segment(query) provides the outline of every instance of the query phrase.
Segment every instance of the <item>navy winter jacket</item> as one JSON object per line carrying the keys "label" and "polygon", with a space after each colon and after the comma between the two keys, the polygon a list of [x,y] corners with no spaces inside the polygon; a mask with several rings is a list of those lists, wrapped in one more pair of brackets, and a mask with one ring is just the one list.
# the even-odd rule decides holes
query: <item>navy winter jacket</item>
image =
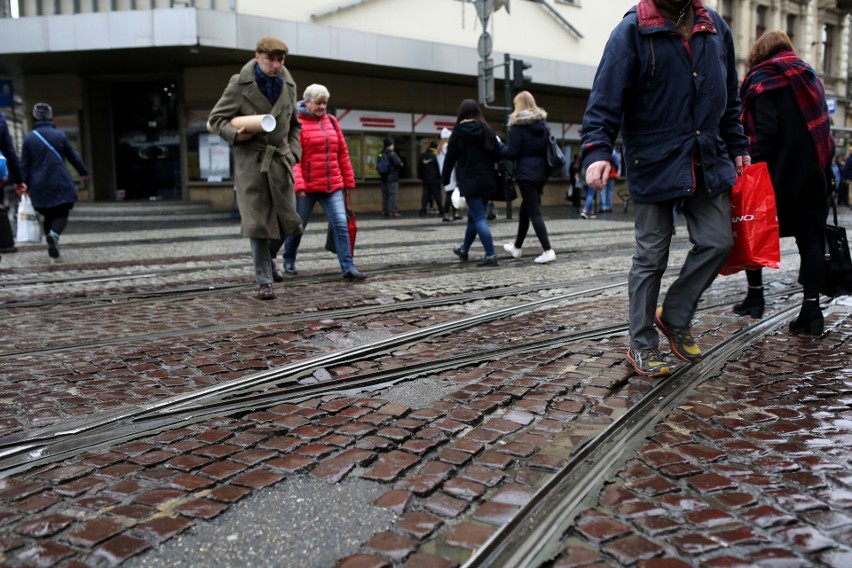
{"label": "navy winter jacket", "polygon": [[694,1],[695,23],[689,42],[662,17],[652,0],[641,0],[638,5],[630,9],[610,36],[597,71],[582,127],[584,168],[596,161],[609,159],[620,128],[623,141],[624,168],[631,198],[638,203],[658,202],[693,194],[696,186],[693,158],[696,154],[703,168],[705,185],[712,194],[728,191],[734,184],[736,177],[734,157],[748,155],[748,139],[744,136],[740,116],[741,109],[732,34],[724,20],[699,0]]}
{"label": "navy winter jacket", "polygon": [[[76,187],[66,167],[66,158],[74,167],[80,176],[88,176],[89,172],[79,155],[74,149],[65,134],[49,121],[36,121],[32,132],[28,133],[24,138],[21,158],[22,174],[34,207],[43,209],[76,202],[78,197]],[[36,131],[49,142],[60,156],[56,155],[35,133]]]}
{"label": "navy winter jacket", "polygon": [[514,176],[517,181],[544,182],[549,178],[549,171],[546,159],[547,146],[549,138],[545,112],[539,109],[535,111],[523,110],[515,117],[510,117],[509,139],[508,144],[501,145],[501,153],[504,158],[515,160]]}

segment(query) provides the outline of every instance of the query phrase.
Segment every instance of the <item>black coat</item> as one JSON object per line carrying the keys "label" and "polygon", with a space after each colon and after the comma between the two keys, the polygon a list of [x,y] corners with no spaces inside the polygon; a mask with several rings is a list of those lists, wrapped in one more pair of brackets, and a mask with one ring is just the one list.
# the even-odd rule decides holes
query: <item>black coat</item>
{"label": "black coat", "polygon": [[[487,199],[494,193],[495,185],[495,163],[499,161],[501,157],[499,144],[493,131],[489,129],[487,133],[479,122],[473,121],[464,121],[457,124],[454,129],[449,141],[442,174],[442,182],[444,186],[449,185],[453,169],[455,168],[457,184],[461,195],[465,197],[476,197]],[[486,136],[491,137],[491,149],[485,147]]]}
{"label": "black coat", "polygon": [[517,181],[544,182],[549,178],[549,170],[546,159],[547,148],[549,141],[549,135],[546,120],[546,113],[540,110],[532,112],[526,110],[519,113],[517,117],[510,119],[509,139],[507,144],[502,145],[501,149],[503,158],[515,160],[514,176]]}
{"label": "black coat", "polygon": [[418,178],[422,180],[424,184],[440,184],[441,180],[441,174],[438,162],[437,150],[431,148],[421,154],[418,161],[417,174]]}
{"label": "black coat", "polygon": [[398,182],[400,178],[400,171],[403,167],[404,164],[398,154],[393,150],[386,148],[382,151],[388,159],[391,165],[391,170],[388,174],[381,176],[382,182]]}
{"label": "black coat", "polygon": [[825,174],[818,161],[816,147],[808,130],[803,116],[795,100],[792,90],[788,87],[768,91],[756,97],[753,104],[756,129],[756,139],[752,147],[751,156],[753,162],[767,161],[775,192],[781,236],[793,236],[804,226],[823,226],[827,215],[827,195]]}

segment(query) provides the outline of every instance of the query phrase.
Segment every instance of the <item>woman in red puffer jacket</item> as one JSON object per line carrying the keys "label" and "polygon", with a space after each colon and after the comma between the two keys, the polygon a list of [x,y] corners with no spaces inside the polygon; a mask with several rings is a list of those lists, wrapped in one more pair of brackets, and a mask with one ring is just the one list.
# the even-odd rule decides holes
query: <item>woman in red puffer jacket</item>
{"label": "woman in red puffer jacket", "polygon": [[[297,199],[297,208],[304,230],[308,226],[314,206],[317,202],[321,204],[332,232],[343,278],[349,281],[362,280],[367,277],[356,269],[352,255],[354,244],[350,238],[345,196],[355,187],[354,174],[345,140],[336,118],[326,113],[330,93],[324,85],[312,84],[306,88],[302,101],[298,103],[299,117],[302,127],[300,142],[302,149],[301,161],[294,167],[295,188]],[[283,256],[285,272],[296,275],[295,259],[302,235],[293,235],[286,238]]]}

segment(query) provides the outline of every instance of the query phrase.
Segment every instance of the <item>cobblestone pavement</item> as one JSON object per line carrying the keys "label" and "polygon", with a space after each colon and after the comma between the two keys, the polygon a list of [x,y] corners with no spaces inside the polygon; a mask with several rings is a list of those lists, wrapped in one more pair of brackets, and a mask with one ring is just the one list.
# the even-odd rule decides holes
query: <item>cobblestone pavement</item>
{"label": "cobblestone pavement", "polygon": [[[593,437],[651,389],[653,381],[632,375],[624,363],[625,335],[585,340],[442,372],[373,391],[339,393],[203,421],[88,452],[0,480],[0,565],[7,566],[327,566],[455,566],[463,562],[564,463],[570,449]],[[416,218],[389,220],[359,217],[357,264],[371,278],[353,285],[340,280],[335,258],[323,250],[323,222],[310,226],[299,254],[300,276],[277,285],[274,302],[256,301],[246,243],[229,221],[139,224],[71,223],[62,243],[63,263],[50,263],[42,245],[26,245],[0,261],[0,299],[7,309],[0,317],[0,425],[5,436],[164,399],[334,351],[529,300],[558,296],[575,281],[625,275],[630,263],[631,221],[623,213],[586,222],[566,207],[549,211],[548,227],[559,259],[550,265],[504,259],[496,270],[460,265],[448,253],[461,237],[463,225]],[[850,566],[852,528],[851,302],[826,302],[826,336],[818,339],[791,338],[784,329],[774,330],[706,382],[655,427],[642,447],[605,481],[567,535],[557,566]],[[404,347],[354,364],[318,368],[305,381],[316,382],[407,365],[625,321],[626,291],[619,286]],[[751,324],[728,311],[745,286],[742,275],[719,279],[706,294],[693,330],[702,345],[713,345]],[[766,275],[771,310],[795,299],[796,247],[784,240],[782,270]],[[472,291],[505,290],[549,282],[564,284],[519,295],[452,303],[450,296]],[[498,249],[514,235],[515,221],[501,220],[492,225]],[[331,316],[336,310],[397,305],[398,311]],[[678,264],[689,248],[687,237],[679,230],[670,262]],[[446,305],[405,309],[406,301],[446,297]],[[145,298],[167,288],[175,294]]]}

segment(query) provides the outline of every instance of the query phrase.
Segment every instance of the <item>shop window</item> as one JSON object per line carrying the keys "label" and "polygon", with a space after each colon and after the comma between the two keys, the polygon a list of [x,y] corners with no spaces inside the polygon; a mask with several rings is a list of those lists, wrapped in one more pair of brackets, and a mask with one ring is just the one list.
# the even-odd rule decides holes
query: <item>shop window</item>
{"label": "shop window", "polygon": [[191,110],[187,112],[186,121],[187,173],[189,182],[222,182],[233,181],[233,148],[217,134],[212,134],[207,131],[206,125],[210,110],[205,110]]}
{"label": "shop window", "polygon": [[833,68],[834,46],[835,26],[826,23],[823,28],[822,57],[822,71],[823,75],[828,76],[832,75]]}
{"label": "shop window", "polygon": [[[79,116],[75,113],[69,113],[67,114],[55,114],[53,118],[54,125],[65,134],[73,147],[82,158],[84,154],[81,147],[80,136],[80,126]],[[68,165],[67,168],[77,186],[80,187],[83,185],[78,173],[73,166]]]}
{"label": "shop window", "polygon": [[765,6],[757,6],[757,12],[755,38],[759,38],[765,33],[767,24],[767,18],[768,8]]}
{"label": "shop window", "polygon": [[733,5],[733,0],[722,0],[721,5],[720,14],[728,25],[729,27],[733,28],[733,14],[734,10]]}
{"label": "shop window", "polygon": [[796,31],[798,24],[798,17],[793,14],[788,14],[786,20],[786,33],[795,47],[796,44]]}

